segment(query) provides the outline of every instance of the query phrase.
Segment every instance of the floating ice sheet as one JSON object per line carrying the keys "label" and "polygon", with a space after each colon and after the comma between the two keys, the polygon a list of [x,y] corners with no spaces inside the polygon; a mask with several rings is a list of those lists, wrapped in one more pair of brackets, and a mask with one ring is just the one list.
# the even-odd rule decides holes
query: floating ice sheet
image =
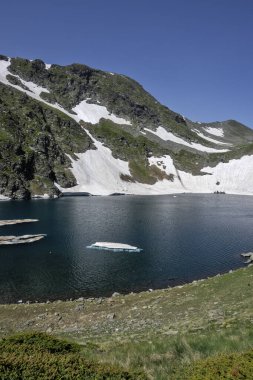
{"label": "floating ice sheet", "polygon": [[87,246],[87,248],[103,250],[107,250],[119,252],[138,252],[142,251],[142,249],[135,246],[133,246],[126,244],[111,242],[97,242],[89,246]]}
{"label": "floating ice sheet", "polygon": [[38,219],[16,219],[12,220],[0,220],[0,226],[12,225],[16,224],[27,223],[38,222]]}
{"label": "floating ice sheet", "polygon": [[8,245],[21,244],[30,243],[38,241],[42,239],[47,235],[44,234],[39,234],[35,235],[31,235],[13,236],[0,236],[0,245]]}

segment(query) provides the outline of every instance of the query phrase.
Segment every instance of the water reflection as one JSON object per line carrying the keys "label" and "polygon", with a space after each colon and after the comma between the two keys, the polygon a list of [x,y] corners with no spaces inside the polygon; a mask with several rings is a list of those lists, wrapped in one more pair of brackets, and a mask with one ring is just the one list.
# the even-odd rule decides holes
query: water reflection
{"label": "water reflection", "polygon": [[[48,200],[9,202],[0,202],[0,219],[39,218],[39,223],[2,227],[1,234],[47,233],[47,238],[31,245],[0,247],[0,302],[15,302],[19,299],[30,300],[64,299],[73,297],[109,295],[115,291],[126,292],[172,285],[222,272],[243,265],[238,253],[252,250],[253,198],[248,197],[221,195],[177,195],[177,197],[169,196],[158,196],[82,197],[64,198],[53,201]],[[143,248],[141,253],[123,253],[89,250],[85,247],[97,241],[112,241],[130,244]]]}

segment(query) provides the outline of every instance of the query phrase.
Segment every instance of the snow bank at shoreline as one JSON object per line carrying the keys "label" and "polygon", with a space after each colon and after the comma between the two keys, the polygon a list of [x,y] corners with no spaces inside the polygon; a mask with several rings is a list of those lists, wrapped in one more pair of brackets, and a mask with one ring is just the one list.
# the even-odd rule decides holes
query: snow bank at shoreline
{"label": "snow bank at shoreline", "polygon": [[190,173],[178,170],[176,168],[171,157],[167,155],[160,157],[149,157],[149,164],[157,167],[168,175],[173,175],[173,181],[166,179],[159,181],[152,185],[128,181],[123,180],[124,176],[131,176],[128,164],[128,162],[116,159],[112,155],[111,150],[95,139],[94,139],[87,130],[97,149],[88,151],[81,154],[77,154],[78,160],[71,159],[72,165],[70,169],[77,180],[78,185],[71,188],[62,188],[56,184],[61,192],[75,193],[82,192],[89,193],[92,195],[110,195],[114,193],[137,195],[156,195],[180,193],[205,193],[224,192],[228,194],[249,195],[253,195],[253,178],[251,174],[253,170],[253,156],[243,156],[242,158],[232,160],[227,163],[220,163],[214,167],[206,167],[202,169],[203,175],[199,175],[195,176]]}

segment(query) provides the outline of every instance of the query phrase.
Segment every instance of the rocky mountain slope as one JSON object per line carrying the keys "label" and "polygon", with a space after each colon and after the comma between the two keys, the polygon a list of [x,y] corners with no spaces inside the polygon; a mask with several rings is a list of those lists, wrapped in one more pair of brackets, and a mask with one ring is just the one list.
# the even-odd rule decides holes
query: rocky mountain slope
{"label": "rocky mountain slope", "polygon": [[20,58],[10,58],[0,55],[0,198],[23,198],[57,196],[65,192],[83,192],[98,195],[107,195],[115,193],[138,194],[161,194],[181,192],[218,192],[253,194],[253,178],[251,174],[253,167],[253,131],[245,126],[233,120],[211,123],[195,123],[174,112],[162,105],[142,88],[137,82],[125,76],[93,69],[85,65],[75,64],[67,66],[49,65],[40,60],[31,61]]}

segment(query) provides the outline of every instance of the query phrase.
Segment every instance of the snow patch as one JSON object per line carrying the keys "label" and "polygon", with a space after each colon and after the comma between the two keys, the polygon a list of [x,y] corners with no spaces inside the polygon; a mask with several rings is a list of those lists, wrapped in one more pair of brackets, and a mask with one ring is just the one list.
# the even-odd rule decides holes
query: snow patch
{"label": "snow patch", "polygon": [[[253,156],[245,156],[237,160],[232,160],[227,163],[219,163],[215,168],[207,167],[202,169],[202,172],[209,173],[201,176],[194,176],[190,173],[179,171],[175,168],[172,158],[168,155],[160,157],[149,157],[149,165],[156,165],[168,174],[174,174],[174,181],[170,181],[165,179],[152,185],[123,181],[119,176],[122,174],[131,176],[129,169],[128,162],[116,159],[112,155],[111,150],[98,141],[94,139],[88,131],[85,131],[92,139],[97,149],[76,154],[78,161],[69,156],[72,164],[71,170],[76,178],[78,185],[72,188],[64,189],[57,185],[60,190],[64,192],[86,192],[97,195],[108,195],[116,192],[121,193],[146,195],[157,194],[164,194],[188,192],[199,193],[212,193],[217,190],[233,194],[246,194],[253,195]],[[19,78],[24,85],[28,87],[30,92],[8,82],[5,75],[9,74],[8,68],[10,61],[0,61],[0,81],[21,91],[32,97],[50,106],[58,109],[66,114],[77,122],[86,117],[86,120],[93,123],[98,122],[101,117],[109,118],[113,121],[122,124],[130,124],[129,122],[109,113],[105,107],[89,104],[85,100],[72,110],[77,111],[77,115],[71,114],[57,104],[51,104],[40,98],[41,91],[48,92],[48,90],[33,83],[24,81]],[[176,143],[188,146],[195,149],[207,152],[224,152],[228,150],[219,150],[202,146],[201,144],[189,143],[167,131],[163,127],[158,127],[157,132],[144,128],[149,132],[154,134],[166,141],[172,141]],[[224,133],[222,129],[206,127],[206,131],[216,136],[223,137]],[[7,200],[7,197],[0,195],[0,200]],[[91,109],[96,111],[96,116],[91,115]]]}
{"label": "snow patch", "polygon": [[[15,88],[23,92],[24,92],[31,97],[35,99],[43,102],[52,106],[51,104],[47,102],[40,98],[40,96],[41,92],[45,92],[49,93],[49,92],[46,88],[39,86],[32,82],[28,82],[22,79],[17,75],[10,73],[8,69],[11,63],[10,60],[8,61],[0,61],[0,82]],[[7,76],[9,74],[19,79],[23,85],[27,87],[30,91],[24,89],[18,85],[13,84],[8,81]]]}
{"label": "snow patch", "polygon": [[0,194],[0,201],[3,201],[10,200],[10,198]]}
{"label": "snow patch", "polygon": [[[241,158],[232,160],[227,163],[220,163],[214,167],[206,167],[201,170],[204,173],[209,173],[204,175],[194,176],[190,173],[188,173],[176,169],[170,156],[166,155],[161,157],[151,157],[149,160],[150,164],[156,164],[159,168],[163,170],[168,174],[174,174],[174,181],[169,183],[165,180],[160,182],[160,186],[167,187],[168,193],[175,192],[207,193],[213,193],[216,191],[232,194],[238,194],[253,195],[253,178],[251,174],[253,170],[253,156],[244,156]],[[157,182],[154,186],[158,187]]]}
{"label": "snow patch", "polygon": [[47,64],[46,62],[45,66],[46,70],[49,70],[50,69],[52,65],[51,64]]}
{"label": "snow patch", "polygon": [[109,119],[115,123],[120,124],[124,124],[131,125],[131,123],[130,122],[111,113],[109,113],[106,107],[95,104],[93,104],[87,103],[87,100],[83,100],[83,101],[73,108],[73,110],[77,115],[80,121],[81,120],[94,124],[98,123],[101,118]]}
{"label": "snow patch", "polygon": [[155,165],[160,169],[164,171],[169,175],[170,174],[177,175],[175,167],[172,158],[168,155],[164,155],[166,156],[159,157],[155,157],[153,156],[148,159],[150,165]]}
{"label": "snow patch", "polygon": [[9,84],[8,80],[6,79],[6,75],[11,73],[8,70],[9,65],[10,67],[10,59],[7,60],[9,61],[1,60],[0,61],[0,81],[5,84]]}
{"label": "snow patch", "polygon": [[206,127],[203,129],[206,129],[204,130],[210,134],[220,137],[224,137],[224,130],[221,128]]}
{"label": "snow patch", "polygon": [[44,195],[38,195],[36,194],[31,197],[34,199],[50,199],[50,198],[49,194],[45,193]]}
{"label": "snow patch", "polygon": [[231,146],[232,144],[222,142],[211,138],[206,136],[202,133],[199,131],[195,129],[192,130],[192,131],[202,138],[206,140],[216,144],[223,145]]}
{"label": "snow patch", "polygon": [[[77,114],[75,115],[70,113],[57,103],[53,104],[46,101],[40,97],[41,92],[49,92],[46,88],[39,86],[32,82],[28,82],[22,79],[18,76],[12,74],[7,70],[11,63],[10,61],[4,61],[0,60],[0,81],[5,84],[15,88],[20,91],[25,92],[29,96],[35,99],[61,111],[73,119],[77,122],[80,122],[80,120],[94,124],[98,123],[101,118],[109,119],[118,124],[124,124],[131,125],[131,123],[123,118],[120,118],[113,114],[109,113],[106,107],[94,104],[87,103],[87,99],[79,103],[73,110]],[[26,90],[21,87],[17,85],[10,83],[6,77],[9,73],[10,74],[18,78],[30,91]]]}
{"label": "snow patch", "polygon": [[220,191],[232,194],[244,194],[253,195],[253,179],[251,174],[253,169],[253,156],[245,156],[241,158],[232,160],[227,163],[220,163],[215,167],[204,167],[201,171],[209,174],[202,176],[193,176],[189,173],[179,172],[182,182],[186,189],[192,192],[198,192],[207,193],[216,191]]}
{"label": "snow patch", "polygon": [[143,128],[147,131],[153,134],[154,134],[160,138],[165,141],[170,141],[192,148],[201,151],[211,153],[221,153],[229,151],[226,149],[216,149],[208,147],[206,147],[198,143],[193,143],[195,142],[190,143],[177,136],[176,137],[173,133],[166,131],[163,127],[159,126],[156,131],[151,130],[147,128]]}
{"label": "snow patch", "polygon": [[118,192],[125,192],[125,188],[124,186],[126,182],[122,181],[120,177],[121,174],[130,175],[128,164],[128,162],[113,158],[110,148],[104,147],[102,143],[94,139],[89,132],[85,130],[87,134],[91,137],[97,149],[95,150],[89,150],[84,153],[79,153],[75,154],[78,158],[78,160],[74,160],[70,155],[69,157],[72,165],[71,170],[77,181],[78,185],[65,190],[58,185],[57,186],[61,191],[74,192],[87,192],[96,195],[107,195]]}
{"label": "snow patch", "polygon": [[242,194],[253,195],[253,179],[252,175],[253,167],[253,156],[245,156],[237,160],[232,160],[227,163],[220,163],[215,168],[207,167],[202,169],[202,172],[207,174],[195,176],[191,174],[176,169],[172,159],[169,155],[158,157],[149,157],[149,165],[155,165],[160,169],[174,176],[174,180],[170,181],[166,179],[157,182],[153,185],[131,182],[122,181],[119,174],[131,175],[127,162],[114,158],[109,148],[104,147],[103,144],[97,141],[86,131],[93,140],[97,149],[77,154],[78,160],[74,160],[70,157],[72,164],[71,170],[73,174],[77,179],[78,185],[74,187],[66,189],[56,186],[63,192],[85,192],[96,195],[108,195],[114,193],[121,193],[141,195],[152,195],[181,193],[185,192],[190,193],[213,193],[216,191],[220,191],[232,194]]}

